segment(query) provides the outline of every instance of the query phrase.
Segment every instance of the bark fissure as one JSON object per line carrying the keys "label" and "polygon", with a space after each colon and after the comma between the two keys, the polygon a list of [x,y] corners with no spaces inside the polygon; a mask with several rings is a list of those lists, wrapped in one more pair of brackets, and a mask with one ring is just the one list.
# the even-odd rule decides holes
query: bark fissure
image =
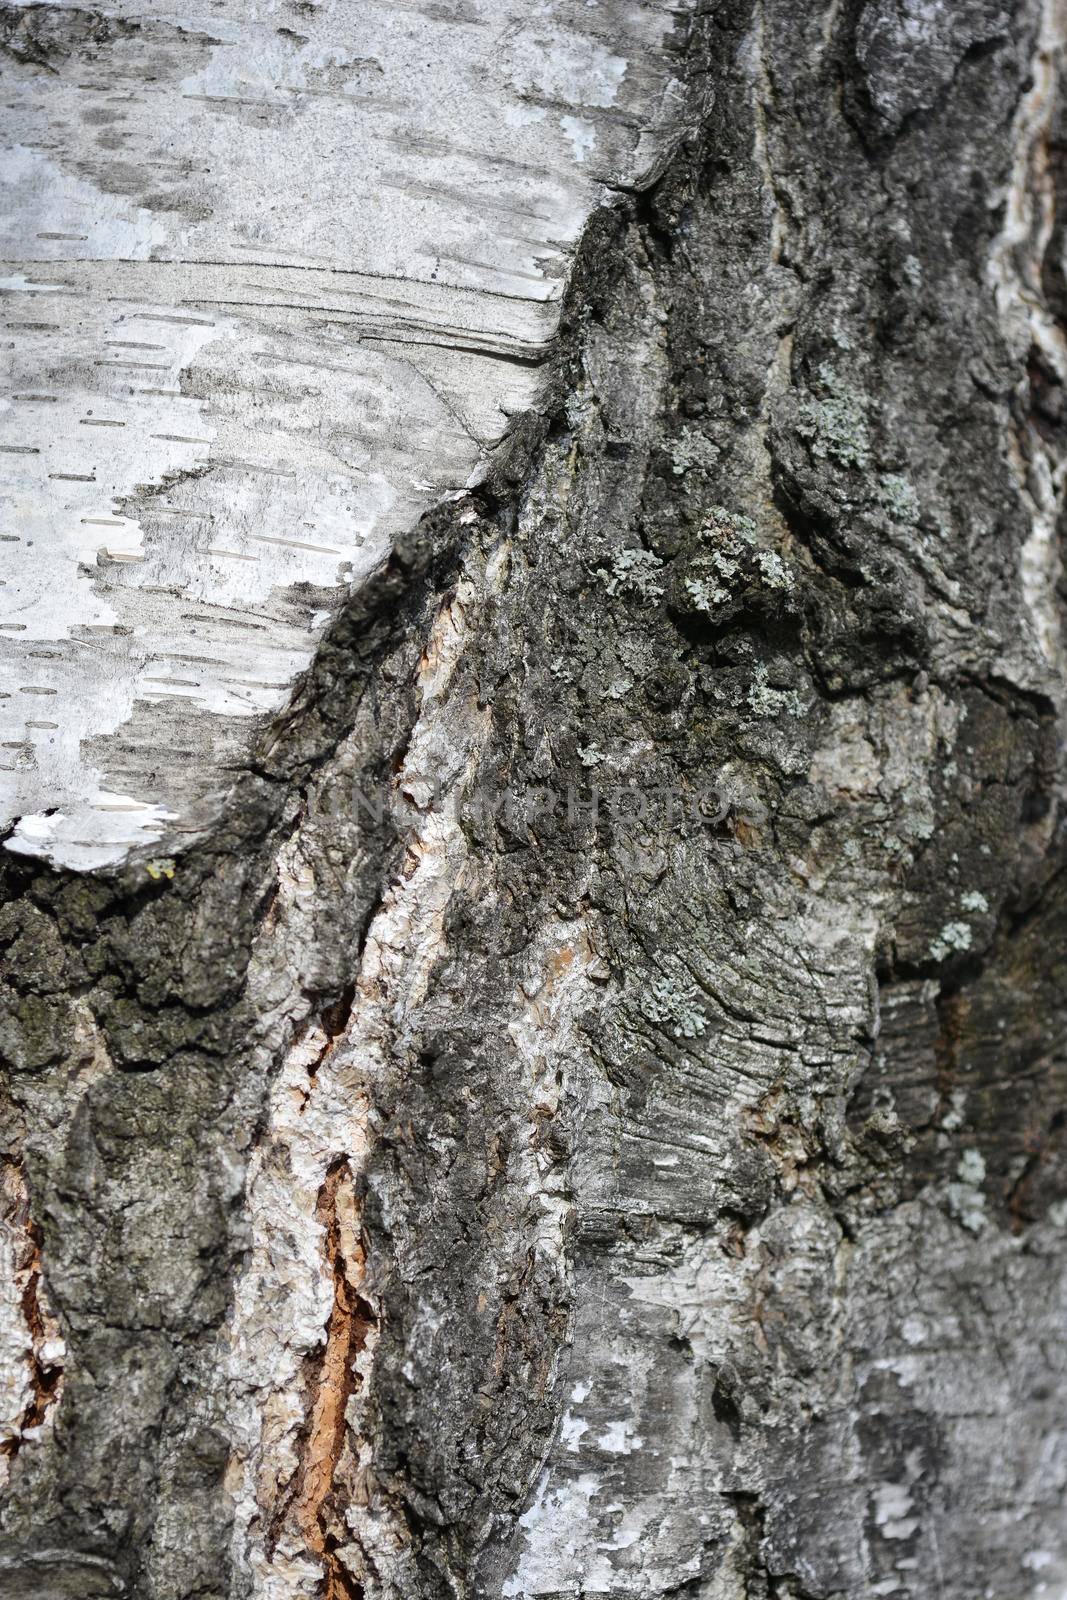
{"label": "bark fissure", "polygon": [[[19,1413],[3,1418],[4,1436],[0,1441],[0,1452],[9,1462],[27,1442],[35,1441],[61,1399],[64,1373],[64,1344],[58,1324],[47,1303],[41,1253],[41,1230],[30,1213],[30,1198],[21,1162],[3,1159],[2,1193],[4,1205],[2,1222],[6,1233],[4,1266],[18,1300],[4,1308],[4,1363],[21,1359],[10,1346],[22,1344],[21,1362],[27,1375]],[[13,1311],[17,1317],[14,1327],[6,1321]],[[4,1374],[10,1398],[10,1374]]]}
{"label": "bark fissure", "polygon": [[327,1325],[321,1364],[312,1389],[307,1434],[303,1444],[294,1512],[310,1551],[322,1559],[327,1574],[323,1600],[363,1600],[363,1587],[351,1575],[337,1552],[336,1513],[330,1505],[345,1443],[347,1403],[363,1382],[355,1364],[377,1330],[377,1317],[362,1291],[365,1281],[365,1255],[360,1235],[361,1219],[350,1166],[345,1158],[335,1160],[319,1193],[317,1213],[324,1232],[326,1263],[333,1282],[333,1304]]}

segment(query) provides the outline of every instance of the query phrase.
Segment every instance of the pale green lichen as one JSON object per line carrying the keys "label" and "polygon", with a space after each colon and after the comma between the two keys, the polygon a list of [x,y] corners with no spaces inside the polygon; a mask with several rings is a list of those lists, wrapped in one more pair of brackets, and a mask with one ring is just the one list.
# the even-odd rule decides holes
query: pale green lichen
{"label": "pale green lichen", "polygon": [[683,985],[671,977],[658,976],[641,998],[641,1008],[645,1016],[655,1024],[667,1026],[673,1037],[690,1039],[703,1036],[707,1028],[707,1018],[697,1002],[699,992],[691,985]]}
{"label": "pale green lichen", "polygon": [[151,879],[158,881],[164,878],[173,879],[175,872],[175,861],[171,858],[154,858],[145,862],[145,869]]}
{"label": "pale green lichen", "polygon": [[616,701],[624,698],[633,689],[633,680],[628,677],[623,677],[614,681],[607,689],[607,694],[609,698]]}
{"label": "pale green lichen", "polygon": [[716,606],[726,602],[730,597],[728,591],[712,581],[701,578],[685,579],[684,587],[697,609],[711,615]]}
{"label": "pale green lichen", "polygon": [[832,459],[841,466],[863,468],[869,464],[870,445],[863,400],[842,381],[828,362],[819,367],[819,378],[826,391],[825,397],[806,401],[801,405],[798,432],[810,442],[812,453],[820,459]]}
{"label": "pale green lichen", "polygon": [[739,562],[721,551],[716,551],[708,560],[708,565],[718,572],[722,577],[729,579],[737,576],[739,569]]}
{"label": "pale green lichen", "polygon": [[792,587],[792,579],[784,563],[776,553],[771,551],[762,550],[757,553],[756,560],[764,579],[768,586],[773,588],[788,589]]}
{"label": "pale green lichen", "polygon": [[663,589],[656,576],[662,568],[662,562],[652,551],[628,548],[616,552],[613,556],[611,570],[597,569],[609,595],[633,595],[649,604],[662,597]]}
{"label": "pale green lichen", "polygon": [[968,890],[961,897],[961,906],[966,910],[974,912],[987,912],[989,908],[988,900],[982,892],[977,890]]}
{"label": "pale green lichen", "polygon": [[755,669],[753,684],[749,688],[747,698],[750,709],[759,717],[773,717],[784,713],[798,717],[803,715],[806,708],[804,700],[796,691],[775,689],[768,684],[768,670],[765,664],[759,663]]}
{"label": "pale green lichen", "polygon": [[755,544],[757,537],[757,530],[753,521],[742,514],[730,511],[721,505],[717,505],[710,510],[705,518],[700,531],[700,537],[706,542],[723,543],[735,539],[750,545]]}
{"label": "pale green lichen", "polygon": [[950,1107],[941,1119],[940,1126],[944,1132],[949,1133],[956,1131],[963,1125],[967,1096],[966,1091],[961,1089],[953,1089],[950,1095]]}
{"label": "pale green lichen", "polygon": [[685,428],[671,446],[670,452],[673,470],[675,476],[681,476],[694,468],[712,469],[716,466],[720,452],[719,448],[713,444],[703,435],[691,429]]}
{"label": "pale green lichen", "polygon": [[968,1148],[962,1152],[958,1165],[958,1175],[961,1181],[971,1185],[978,1185],[984,1180],[986,1169],[984,1159],[979,1151],[974,1148]]}
{"label": "pale green lichen", "polygon": [[578,747],[578,757],[584,768],[592,768],[602,764],[605,759],[604,755],[595,744],[584,747]]}
{"label": "pale green lichen", "polygon": [[891,519],[901,525],[914,525],[918,521],[920,509],[917,495],[911,484],[899,474],[883,473],[879,478],[876,490],[876,497]]}
{"label": "pale green lichen", "polygon": [[712,548],[694,564],[682,587],[696,609],[709,614],[731,600],[731,591],[741,584],[759,583],[770,589],[786,590],[792,587],[792,579],[784,562],[775,551],[758,548],[758,530],[751,519],[720,505],[712,508],[705,518],[700,531],[701,543]]}
{"label": "pale green lichen", "polygon": [[579,431],[586,419],[595,408],[595,404],[589,394],[577,391],[568,395],[565,404],[565,413],[569,427],[575,432]]}
{"label": "pale green lichen", "polygon": [[935,830],[935,822],[933,810],[928,801],[921,801],[916,812],[910,812],[904,817],[903,831],[913,839],[924,841],[932,837]]}
{"label": "pale green lichen", "polygon": [[949,1183],[946,1190],[950,1209],[964,1227],[974,1233],[980,1232],[985,1224],[985,1199],[981,1187],[986,1174],[985,1160],[976,1148],[967,1148],[962,1152],[957,1167],[958,1182]]}
{"label": "pale green lichen", "polygon": [[954,952],[962,952],[971,948],[973,936],[970,926],[963,921],[950,921],[944,925],[939,934],[929,947],[929,954],[936,961],[943,961]]}

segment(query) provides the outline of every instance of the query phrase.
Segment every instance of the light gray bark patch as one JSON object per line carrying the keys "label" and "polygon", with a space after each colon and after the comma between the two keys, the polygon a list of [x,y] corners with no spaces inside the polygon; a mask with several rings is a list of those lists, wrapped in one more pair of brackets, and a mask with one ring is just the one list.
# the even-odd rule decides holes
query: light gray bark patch
{"label": "light gray bark patch", "polygon": [[897,133],[908,116],[932,108],[949,83],[961,59],[969,51],[1007,35],[1011,21],[1010,12],[994,0],[967,0],[963,5],[942,0],[868,0],[856,23],[855,52],[882,133]]}
{"label": "light gray bark patch", "polygon": [[63,1550],[40,1550],[14,1564],[0,1557],[0,1592],[6,1600],[30,1600],[44,1593],[57,1600],[74,1600],[80,1596],[109,1597],[122,1595],[125,1587],[120,1577],[106,1561],[90,1556],[73,1555]]}

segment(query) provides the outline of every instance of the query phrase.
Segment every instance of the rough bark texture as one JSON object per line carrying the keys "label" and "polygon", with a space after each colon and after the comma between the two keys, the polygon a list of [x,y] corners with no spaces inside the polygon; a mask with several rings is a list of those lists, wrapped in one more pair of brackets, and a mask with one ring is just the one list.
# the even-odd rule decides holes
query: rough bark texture
{"label": "rough bark texture", "polygon": [[1059,6],[965,0],[739,0],[692,17],[679,69],[701,114],[657,181],[591,213],[567,288],[550,377],[478,487],[422,518],[335,617],[285,714],[261,727],[221,818],[165,871],[140,861],[85,875],[10,856],[1,929],[6,1097],[1,1380],[7,1407],[0,1594],[147,1600],[686,1595],[698,1600],[1056,1597],[1067,1587],[1062,1393],[1067,1245],[1067,887],[1060,732],[1065,698],[1060,541],[1065,450],[1063,20]]}

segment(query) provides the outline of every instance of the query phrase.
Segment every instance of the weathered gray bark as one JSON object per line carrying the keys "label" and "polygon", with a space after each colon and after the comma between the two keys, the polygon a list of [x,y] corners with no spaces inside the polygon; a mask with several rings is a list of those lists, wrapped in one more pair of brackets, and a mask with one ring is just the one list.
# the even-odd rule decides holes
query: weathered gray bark
{"label": "weathered gray bark", "polygon": [[1063,19],[1059,3],[740,0],[679,19],[674,68],[692,124],[657,177],[615,191],[584,223],[544,381],[478,483],[403,531],[330,623],[290,703],[233,756],[232,791],[186,850],[89,872],[9,853],[2,940],[5,1188],[2,1376],[10,1472],[0,1512],[0,1595],[132,1594],[142,1600],[690,1595],[701,1600],[1052,1597],[1067,1593],[1067,1443],[1062,1416],[1067,1238],[1063,600],[1060,553],[1067,383]]}

